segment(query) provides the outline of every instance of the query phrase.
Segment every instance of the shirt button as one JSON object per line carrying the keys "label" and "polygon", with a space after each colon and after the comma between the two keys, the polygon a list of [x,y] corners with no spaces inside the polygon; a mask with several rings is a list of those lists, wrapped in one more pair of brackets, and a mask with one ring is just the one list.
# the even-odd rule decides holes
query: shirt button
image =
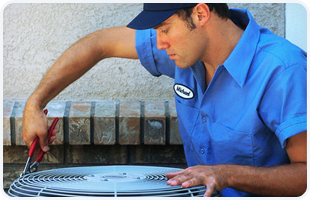
{"label": "shirt button", "polygon": [[207,121],[205,116],[204,118],[203,116],[203,122],[205,123]]}
{"label": "shirt button", "polygon": [[206,151],[202,148],[199,150],[200,154],[204,154],[205,152]]}

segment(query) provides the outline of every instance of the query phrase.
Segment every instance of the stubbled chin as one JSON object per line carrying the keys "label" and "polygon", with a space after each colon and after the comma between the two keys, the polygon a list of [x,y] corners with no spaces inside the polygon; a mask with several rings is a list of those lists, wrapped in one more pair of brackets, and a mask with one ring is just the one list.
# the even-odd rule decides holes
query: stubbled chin
{"label": "stubbled chin", "polygon": [[176,62],[176,66],[181,69],[186,69],[190,67],[190,66],[181,65]]}

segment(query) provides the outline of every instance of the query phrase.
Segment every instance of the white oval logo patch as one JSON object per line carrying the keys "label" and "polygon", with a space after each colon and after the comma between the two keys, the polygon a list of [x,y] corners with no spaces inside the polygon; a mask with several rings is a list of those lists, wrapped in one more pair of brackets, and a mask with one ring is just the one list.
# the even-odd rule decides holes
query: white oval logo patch
{"label": "white oval logo patch", "polygon": [[177,95],[182,98],[186,99],[190,99],[194,97],[194,94],[192,90],[185,86],[180,84],[175,84],[174,86],[174,90]]}

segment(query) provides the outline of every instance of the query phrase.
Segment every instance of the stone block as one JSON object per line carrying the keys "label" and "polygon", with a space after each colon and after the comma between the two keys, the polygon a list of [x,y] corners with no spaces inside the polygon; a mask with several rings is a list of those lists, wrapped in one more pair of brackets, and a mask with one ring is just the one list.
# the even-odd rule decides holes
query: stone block
{"label": "stone block", "polygon": [[[29,149],[25,146],[5,146],[3,150],[3,163],[10,164],[14,163],[15,164],[26,164],[26,163],[28,156]],[[64,147],[62,146],[50,146],[50,151],[46,153],[45,154],[43,158],[41,163],[47,163],[51,164],[59,163],[63,163],[64,153]],[[36,154],[35,154],[32,159],[32,163],[34,162],[37,156]]]}
{"label": "stone block", "polygon": [[166,141],[166,128],[165,107],[165,102],[163,101],[145,101],[144,112],[144,144],[151,145],[164,145]]}
{"label": "stone block", "polygon": [[52,145],[54,146],[50,146],[50,151],[46,153],[45,154],[41,162],[43,164],[62,164],[64,161],[64,146],[60,145]]}
{"label": "stone block", "polygon": [[182,140],[180,134],[179,126],[178,121],[177,114],[176,110],[175,101],[169,101],[169,107],[170,119],[170,123],[169,132],[170,130],[169,144],[178,145],[184,144],[182,142]]}
{"label": "stone block", "polygon": [[119,121],[119,143],[123,145],[135,145],[140,144],[140,102],[138,101],[122,101],[120,102]]}
{"label": "stone block", "polygon": [[94,117],[94,144],[97,145],[114,145],[116,142],[116,126],[115,128],[116,122],[116,103],[113,101],[97,101],[95,106]]}
{"label": "stone block", "polygon": [[85,145],[90,144],[90,126],[91,106],[91,102],[72,102],[71,105],[69,116],[69,144],[72,145]]}
{"label": "stone block", "polygon": [[15,109],[15,140],[15,144],[17,145],[21,145],[26,146],[26,145],[21,136],[22,131],[22,127],[23,113],[25,105],[25,102],[16,102]]}
{"label": "stone block", "polygon": [[70,164],[103,164],[101,165],[108,164],[127,164],[127,147],[125,146],[113,145],[114,146],[92,145],[93,146],[85,145],[76,145],[72,146],[69,146],[67,150],[67,162]]}
{"label": "stone block", "polygon": [[[66,102],[51,101],[46,107],[47,110],[48,108],[48,115],[47,113],[48,119],[48,124],[51,125],[52,121],[57,117],[59,117],[59,120],[56,126],[57,130],[58,130],[57,137],[57,138],[53,144],[58,145],[63,144],[64,133],[63,132],[63,118],[65,110]],[[25,105],[25,102],[16,102],[15,111],[15,141],[16,145],[25,145],[25,144],[21,136],[22,128],[23,113]]]}
{"label": "stone block", "polygon": [[66,102],[64,101],[52,101],[47,104],[46,108],[48,111],[48,115],[47,113],[48,118],[48,122],[49,126],[52,124],[53,120],[57,117],[59,118],[59,120],[56,126],[56,127],[58,131],[56,135],[57,137],[55,141],[54,140],[53,145],[59,145],[64,144],[64,127],[63,129],[64,123],[64,119],[63,119],[65,112],[66,106]]}
{"label": "stone block", "polygon": [[10,163],[21,164],[25,164],[27,160],[28,156],[28,153],[29,149],[25,146],[4,146],[3,151],[3,163]]}
{"label": "stone block", "polygon": [[11,145],[11,126],[10,119],[14,108],[15,102],[9,101],[4,101],[3,104],[3,145],[7,146],[10,145]]}

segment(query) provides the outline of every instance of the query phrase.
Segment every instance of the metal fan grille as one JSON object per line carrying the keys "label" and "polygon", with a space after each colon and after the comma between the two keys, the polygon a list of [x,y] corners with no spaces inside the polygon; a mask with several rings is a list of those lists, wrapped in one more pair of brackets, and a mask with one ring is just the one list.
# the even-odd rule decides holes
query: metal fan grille
{"label": "metal fan grille", "polygon": [[42,171],[26,175],[15,180],[11,185],[8,192],[10,196],[28,197],[35,196],[51,196],[55,197],[78,196],[100,196],[104,197],[131,196],[201,196],[205,193],[205,186],[199,186],[188,188],[184,188],[180,186],[173,186],[167,185],[165,174],[171,172],[182,170],[178,168],[152,167],[150,166],[94,166],[92,167],[76,167]]}

